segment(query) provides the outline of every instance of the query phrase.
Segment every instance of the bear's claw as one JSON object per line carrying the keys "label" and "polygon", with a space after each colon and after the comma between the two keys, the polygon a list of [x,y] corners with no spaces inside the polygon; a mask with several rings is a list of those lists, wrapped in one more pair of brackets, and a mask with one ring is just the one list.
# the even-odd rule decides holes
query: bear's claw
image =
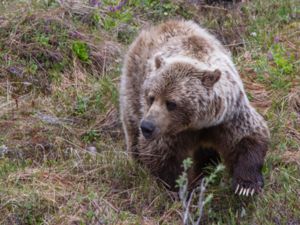
{"label": "bear's claw", "polygon": [[238,184],[235,191],[235,193],[236,195],[239,189],[239,184]]}
{"label": "bear's claw", "polygon": [[234,193],[239,195],[243,195],[248,197],[250,193],[251,196],[253,196],[255,192],[255,189],[253,188],[245,188],[241,187],[241,189],[239,183],[236,188]]}
{"label": "bear's claw", "polygon": [[255,192],[260,192],[258,191],[260,190],[256,191],[255,188],[250,188],[252,187],[247,188],[242,186],[243,185],[238,184],[236,187],[234,194],[237,194],[243,196],[253,196]]}
{"label": "bear's claw", "polygon": [[234,194],[236,194],[242,196],[253,196],[256,192],[257,194],[261,192],[264,185],[263,177],[262,177],[261,173],[251,173],[252,177],[249,179],[250,176],[247,176],[248,179],[244,179],[240,176],[235,175],[233,179],[233,188]]}

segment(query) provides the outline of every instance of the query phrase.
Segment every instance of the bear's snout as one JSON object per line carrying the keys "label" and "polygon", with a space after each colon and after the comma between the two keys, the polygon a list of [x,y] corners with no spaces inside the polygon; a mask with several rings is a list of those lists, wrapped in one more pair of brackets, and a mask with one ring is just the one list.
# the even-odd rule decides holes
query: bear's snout
{"label": "bear's snout", "polygon": [[154,124],[153,123],[153,122],[145,120],[143,120],[140,127],[143,135],[146,139],[152,138],[150,137],[153,135],[154,131],[156,128]]}

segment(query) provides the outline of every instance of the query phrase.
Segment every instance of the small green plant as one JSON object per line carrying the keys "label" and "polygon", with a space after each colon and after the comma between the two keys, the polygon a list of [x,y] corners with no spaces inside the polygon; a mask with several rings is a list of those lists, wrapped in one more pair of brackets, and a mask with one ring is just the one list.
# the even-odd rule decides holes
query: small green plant
{"label": "small green plant", "polygon": [[103,94],[104,95],[109,96],[111,101],[114,105],[117,105],[118,103],[119,94],[118,96],[118,90],[113,81],[108,77],[107,77],[101,80],[101,90]]}
{"label": "small green plant", "polygon": [[104,21],[102,23],[103,28],[108,31],[115,27],[116,27],[116,21],[112,18],[108,16],[109,17],[106,17]]}
{"label": "small green plant", "polygon": [[72,50],[77,57],[81,60],[85,62],[87,62],[89,59],[89,49],[87,44],[81,41],[74,41],[72,45]]}
{"label": "small green plant", "polygon": [[60,72],[56,70],[51,70],[53,71],[49,71],[49,75],[51,80],[52,81],[57,84],[60,84],[62,80],[62,78]]}
{"label": "small green plant", "polygon": [[[203,214],[204,206],[208,203],[213,199],[213,194],[210,194],[205,197],[205,192],[208,186],[216,180],[217,176],[220,172],[224,170],[224,165],[220,164],[217,166],[215,170],[211,173],[209,177],[202,178],[200,185],[196,188],[190,193],[188,189],[188,171],[191,167],[193,163],[191,159],[188,158],[183,161],[183,166],[184,170],[182,174],[176,182],[179,189],[179,196],[182,203],[184,212],[183,213],[183,224],[186,225],[192,224],[193,225],[199,225]],[[198,194],[197,204],[193,207],[192,204],[193,200],[197,197]],[[197,210],[196,212],[191,211],[196,206]]]}
{"label": "small green plant", "polygon": [[41,0],[39,1],[36,2],[40,4],[45,8],[52,7],[57,7],[59,4],[60,3],[56,0]]}
{"label": "small green plant", "polygon": [[95,27],[96,26],[100,23],[100,16],[98,11],[94,11],[91,16],[92,23]]}
{"label": "small green plant", "polygon": [[128,28],[120,30],[121,31],[118,31],[117,37],[118,41],[119,41],[125,44],[130,44],[133,40],[138,30],[137,27],[133,26],[128,26]]}
{"label": "small green plant", "polygon": [[77,99],[75,109],[76,114],[80,114],[78,115],[85,113],[87,110],[88,106],[88,102],[87,98],[81,97],[83,96],[78,96]]}
{"label": "small green plant", "polygon": [[255,70],[258,74],[257,79],[260,82],[268,84],[274,89],[279,90],[287,90],[291,86],[291,82],[294,77],[295,71],[295,56],[293,53],[289,53],[280,43],[274,43],[271,47],[266,57],[262,55],[258,57],[256,61]]}
{"label": "small green plant", "polygon": [[180,16],[186,17],[190,16],[186,11],[182,10],[182,8],[177,4],[172,3],[172,1],[168,0],[164,1],[150,0],[144,0],[142,4],[138,3],[138,6],[143,5],[142,10],[146,12],[152,12],[151,14],[145,13],[149,15],[148,18],[149,19],[156,21],[158,21],[164,18],[175,16],[177,12],[182,15]]}
{"label": "small green plant", "polygon": [[31,75],[35,75],[37,73],[38,67],[34,62],[30,63],[26,68],[26,72]]}
{"label": "small green plant", "polygon": [[112,29],[117,27],[121,24],[125,24],[130,22],[131,21],[133,17],[131,12],[129,11],[115,11],[117,12],[112,12],[107,15],[102,22],[102,25],[104,29],[108,31],[112,30]]}
{"label": "small green plant", "polygon": [[37,42],[44,46],[49,46],[49,37],[45,36],[47,35],[41,34],[37,36],[36,39]]}
{"label": "small green plant", "polygon": [[274,60],[275,63],[280,72],[287,75],[291,74],[293,70],[293,66],[292,62],[294,58],[294,55],[289,55],[288,57],[288,53],[284,48],[284,47],[279,44],[275,44],[273,47],[272,51]]}
{"label": "small green plant", "polygon": [[87,132],[82,136],[82,140],[86,143],[90,143],[98,139],[100,136],[98,132],[94,130],[91,130]]}
{"label": "small green plant", "polygon": [[181,188],[182,187],[187,187],[188,181],[187,173],[188,169],[192,166],[193,162],[191,158],[188,158],[183,161],[183,166],[184,170],[182,174],[182,176],[181,174],[177,180],[176,179],[177,186]]}
{"label": "small green plant", "polygon": [[280,18],[281,21],[285,22],[289,22],[290,18],[291,9],[290,8],[286,6],[283,6],[278,9],[278,14]]}
{"label": "small green plant", "polygon": [[93,102],[95,106],[99,111],[100,109],[100,112],[105,111],[105,106],[103,102],[102,97],[103,97],[101,91],[98,91],[95,93],[94,102]]}
{"label": "small green plant", "polygon": [[284,47],[277,43],[276,42],[271,49],[272,58],[275,65],[269,65],[270,75],[271,87],[275,89],[286,89],[290,87],[291,83],[291,78],[293,78],[294,66],[293,62],[295,58],[293,54],[289,54]]}
{"label": "small green plant", "polygon": [[4,136],[0,136],[0,145],[3,145],[4,144],[4,140],[5,140]]}
{"label": "small green plant", "polygon": [[252,101],[254,99],[253,95],[249,92],[246,92],[246,94],[249,100]]}

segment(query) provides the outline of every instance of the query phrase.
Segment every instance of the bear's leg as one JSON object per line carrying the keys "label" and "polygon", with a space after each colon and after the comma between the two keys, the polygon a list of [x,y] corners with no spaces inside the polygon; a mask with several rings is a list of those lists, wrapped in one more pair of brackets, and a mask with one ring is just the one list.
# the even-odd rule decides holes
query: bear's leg
{"label": "bear's leg", "polygon": [[[204,170],[209,166],[213,166],[217,165],[220,161],[220,155],[213,149],[208,149],[200,148],[195,154],[193,158],[193,164],[191,168],[187,171],[188,177],[188,189],[191,190],[199,185],[198,180],[204,176],[208,175],[208,171]],[[160,169],[157,173],[158,177],[164,181],[167,185],[170,190],[174,191],[178,191],[178,188],[176,186],[176,181],[183,172],[183,159],[187,157],[178,157],[172,156],[165,160],[164,163],[165,166],[160,168]]]}
{"label": "bear's leg", "polygon": [[137,149],[139,133],[138,116],[137,114],[133,113],[134,111],[134,106],[131,102],[126,100],[123,95],[123,97],[119,99],[121,103],[120,106],[120,117],[125,137],[126,147],[127,151],[133,158],[137,158],[138,157],[138,153]]}
{"label": "bear's leg", "polygon": [[175,190],[176,181],[182,173],[183,169],[182,164],[183,160],[187,157],[186,153],[183,151],[177,151],[178,146],[174,147],[172,141],[174,142],[174,139],[164,138],[160,138],[153,140],[147,140],[141,136],[139,139],[138,147],[139,153],[138,162],[139,162],[150,171],[152,175],[159,178],[162,183],[170,190]]}
{"label": "bear's leg", "polygon": [[156,171],[154,175],[159,177],[164,184],[169,190],[174,191],[178,191],[178,187],[176,185],[176,181],[182,173],[183,171],[182,164],[182,160],[174,156],[173,157],[169,157],[164,163],[164,166],[163,166]]}
{"label": "bear's leg", "polygon": [[234,150],[236,154],[235,159],[232,164],[233,182],[233,188],[236,194],[249,196],[254,194],[255,192],[258,193],[261,191],[264,184],[262,173],[262,169],[265,155],[268,147],[267,142],[261,138],[255,137],[245,137],[237,144]]}
{"label": "bear's leg", "polygon": [[138,146],[137,148],[138,142],[139,130],[135,127],[139,127],[133,123],[135,122],[130,121],[130,118],[122,120],[124,121],[123,124],[125,136],[126,142],[127,152],[130,153],[136,160],[138,157]]}
{"label": "bear's leg", "polygon": [[139,115],[139,110],[141,107],[139,103],[139,99],[133,96],[137,96],[134,92],[134,88],[126,83],[121,83],[120,98],[120,117],[122,124],[123,129],[125,136],[127,152],[133,157],[136,158],[138,157],[138,153],[137,149],[139,133],[139,121],[141,117],[141,115]]}
{"label": "bear's leg", "polygon": [[204,170],[209,166],[216,166],[221,161],[220,156],[218,152],[212,148],[199,148],[195,153],[193,159],[194,163],[193,168],[193,176],[191,179],[191,186],[193,187],[195,183],[197,183],[198,180],[204,176],[208,175],[208,171]]}

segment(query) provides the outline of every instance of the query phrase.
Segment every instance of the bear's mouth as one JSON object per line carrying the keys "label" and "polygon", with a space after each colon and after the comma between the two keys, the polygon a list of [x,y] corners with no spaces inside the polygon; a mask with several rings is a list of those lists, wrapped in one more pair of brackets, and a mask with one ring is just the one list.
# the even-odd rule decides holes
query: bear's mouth
{"label": "bear's mouth", "polygon": [[144,130],[140,129],[141,131],[142,136],[147,140],[152,140],[156,139],[160,137],[160,132],[159,128],[157,128],[152,132],[142,131]]}

